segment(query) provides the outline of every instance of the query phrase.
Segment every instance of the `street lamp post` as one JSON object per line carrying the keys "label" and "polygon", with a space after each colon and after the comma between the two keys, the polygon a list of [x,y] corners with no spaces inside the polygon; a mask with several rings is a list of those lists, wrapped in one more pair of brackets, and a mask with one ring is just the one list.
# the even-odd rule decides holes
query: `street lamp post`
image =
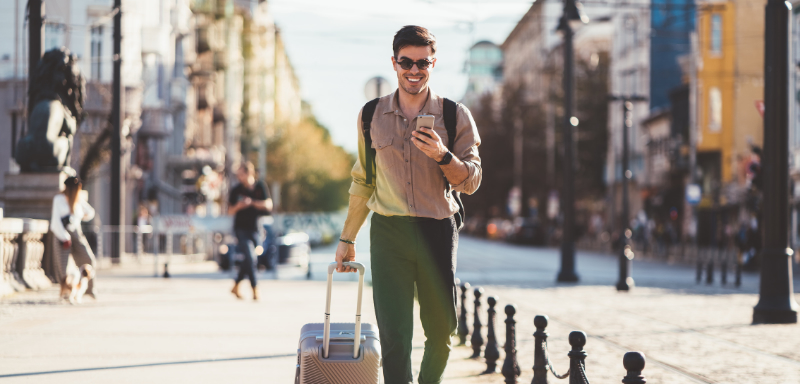
{"label": "street lamp post", "polygon": [[788,246],[788,137],[789,101],[788,97],[789,71],[789,31],[791,12],[789,3],[782,0],[768,0],[765,11],[765,31],[764,148],[762,162],[764,188],[763,211],[764,226],[763,230],[764,242],[761,267],[759,300],[753,311],[753,323],[797,323],[797,314],[798,306],[793,296],[791,259],[792,251]]}
{"label": "street lamp post", "polygon": [[621,100],[623,108],[622,155],[622,203],[621,228],[622,230],[620,234],[622,243],[621,252],[619,258],[619,278],[615,288],[619,291],[628,291],[634,285],[634,281],[631,275],[632,260],[634,256],[633,250],[630,241],[632,232],[629,226],[630,215],[629,210],[629,197],[628,184],[632,176],[629,164],[629,131],[632,127],[633,123],[633,102],[640,101],[646,101],[647,97],[636,95],[629,96],[610,96],[609,100]]}
{"label": "street lamp post", "polygon": [[574,207],[574,158],[573,125],[577,125],[577,119],[573,119],[574,85],[574,72],[573,29],[588,22],[588,18],[583,14],[580,4],[574,0],[565,0],[564,7],[564,12],[559,22],[558,31],[562,32],[564,40],[563,44],[564,64],[563,80],[564,96],[564,157],[563,184],[561,200],[563,219],[561,250],[561,268],[557,276],[557,282],[576,282],[580,279],[575,270],[574,227],[575,216]]}
{"label": "street lamp post", "polygon": [[[29,11],[28,17],[29,31],[29,54],[28,73],[29,79],[28,83],[29,93],[32,93],[32,88],[34,84],[33,78],[36,76],[36,68],[44,52],[44,25],[45,3],[40,0],[32,0],[28,2]],[[34,105],[29,103],[28,108],[28,115],[31,115]]]}
{"label": "street lamp post", "polygon": [[[111,129],[111,177],[110,190],[111,194],[110,205],[110,224],[118,228],[123,223],[122,214],[123,179],[121,175],[121,158],[122,154],[121,145],[122,140],[121,133],[123,119],[122,102],[123,95],[121,81],[122,14],[121,0],[115,0],[114,5],[117,12],[114,17],[113,72],[112,92]],[[112,232],[111,257],[113,262],[119,262],[123,248],[124,238],[119,231]]]}

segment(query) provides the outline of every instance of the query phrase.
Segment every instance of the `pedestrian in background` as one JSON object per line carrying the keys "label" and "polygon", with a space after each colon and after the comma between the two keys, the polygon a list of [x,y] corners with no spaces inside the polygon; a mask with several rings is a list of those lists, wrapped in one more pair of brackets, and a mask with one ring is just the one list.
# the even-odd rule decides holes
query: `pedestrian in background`
{"label": "pedestrian in background", "polygon": [[[384,380],[386,384],[409,383],[413,381],[410,358],[413,332],[413,306],[416,288],[426,340],[418,381],[423,384],[440,383],[452,347],[451,338],[457,325],[455,274],[458,231],[455,215],[460,210],[458,198],[453,191],[470,194],[477,190],[482,178],[478,148],[481,140],[469,110],[437,95],[428,87],[432,70],[435,66],[436,39],[426,28],[406,25],[394,37],[392,63],[400,86],[396,92],[380,98],[369,121],[372,153],[368,162],[362,118],[358,121],[358,157],[352,173],[348,214],[336,253],[337,271],[355,272],[341,263],[355,260],[355,239],[370,210],[374,212],[371,223],[370,244],[374,304],[380,336]],[[455,122],[455,134],[451,142],[445,123],[446,111],[452,111]],[[434,126],[417,128],[418,115],[434,115]]]}
{"label": "pedestrian in background", "polygon": [[[78,269],[89,264],[94,271],[96,263],[95,257],[81,229],[81,222],[91,220],[95,215],[95,210],[81,197],[82,183],[78,177],[69,177],[64,182],[65,188],[63,192],[56,195],[53,200],[50,224],[50,229],[61,244],[59,263],[59,277],[62,297],[68,294],[66,278],[69,257],[71,254]],[[88,287],[85,294],[95,298],[94,285],[94,279],[93,274],[88,283]]]}
{"label": "pedestrian in background", "polygon": [[230,191],[228,215],[234,215],[234,230],[237,240],[237,248],[245,255],[232,291],[237,298],[241,298],[239,287],[240,283],[246,276],[250,281],[253,292],[253,299],[258,300],[257,282],[255,272],[255,249],[259,239],[257,224],[259,216],[270,214],[273,207],[272,201],[268,194],[267,189],[263,183],[256,180],[254,165],[250,162],[245,162],[239,166],[236,175],[240,183]]}

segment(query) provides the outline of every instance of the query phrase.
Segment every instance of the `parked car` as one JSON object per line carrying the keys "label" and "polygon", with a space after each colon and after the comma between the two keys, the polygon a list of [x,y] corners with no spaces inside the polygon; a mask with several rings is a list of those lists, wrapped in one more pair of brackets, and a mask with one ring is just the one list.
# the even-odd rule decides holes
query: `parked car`
{"label": "parked car", "polygon": [[512,243],[521,244],[543,246],[546,244],[546,234],[544,229],[538,220],[528,218],[523,220],[515,225],[512,233],[510,234],[509,239]]}

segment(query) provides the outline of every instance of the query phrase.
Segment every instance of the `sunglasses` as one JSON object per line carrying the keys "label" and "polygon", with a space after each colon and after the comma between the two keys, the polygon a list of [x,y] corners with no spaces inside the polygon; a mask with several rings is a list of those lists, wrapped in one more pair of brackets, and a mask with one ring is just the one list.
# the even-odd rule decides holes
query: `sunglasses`
{"label": "sunglasses", "polygon": [[401,68],[405,70],[410,70],[415,63],[419,70],[424,70],[428,68],[433,62],[427,59],[422,59],[414,61],[404,56],[401,60],[396,60],[397,64],[399,64]]}

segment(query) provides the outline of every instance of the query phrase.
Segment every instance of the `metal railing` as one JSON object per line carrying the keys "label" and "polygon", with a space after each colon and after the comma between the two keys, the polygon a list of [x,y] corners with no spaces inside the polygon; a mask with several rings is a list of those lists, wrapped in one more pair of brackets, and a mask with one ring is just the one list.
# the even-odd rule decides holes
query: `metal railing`
{"label": "metal railing", "polygon": [[190,230],[173,230],[159,231],[154,227],[150,225],[139,226],[135,225],[125,225],[117,226],[105,225],[93,228],[96,239],[96,251],[98,263],[102,268],[106,268],[112,264],[110,252],[114,235],[119,235],[123,247],[118,263],[133,263],[142,264],[153,263],[156,276],[160,263],[177,263],[198,262],[214,259],[214,240],[212,232]]}

